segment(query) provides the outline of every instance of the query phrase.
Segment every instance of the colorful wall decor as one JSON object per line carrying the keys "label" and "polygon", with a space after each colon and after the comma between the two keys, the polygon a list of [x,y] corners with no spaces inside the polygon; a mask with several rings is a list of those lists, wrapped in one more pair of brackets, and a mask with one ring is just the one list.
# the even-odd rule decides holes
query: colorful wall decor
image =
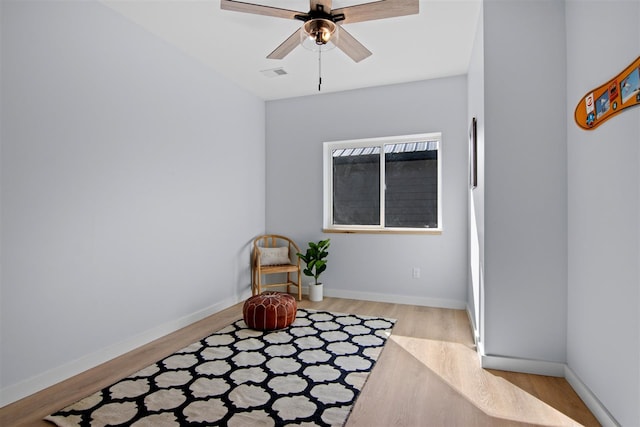
{"label": "colorful wall decor", "polygon": [[640,55],[633,62],[614,78],[593,90],[588,92],[580,101],[576,107],[574,115],[577,125],[583,129],[588,130],[594,129],[607,120],[623,111],[625,109],[633,106],[640,105]]}

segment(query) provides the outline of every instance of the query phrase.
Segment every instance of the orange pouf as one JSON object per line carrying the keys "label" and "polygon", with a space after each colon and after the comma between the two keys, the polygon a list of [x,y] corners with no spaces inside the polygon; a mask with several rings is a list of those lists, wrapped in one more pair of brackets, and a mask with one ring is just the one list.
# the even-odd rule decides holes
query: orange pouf
{"label": "orange pouf", "polygon": [[252,329],[263,330],[271,330],[282,329],[290,325],[296,319],[297,305],[295,298],[288,294],[270,291],[250,297],[244,304],[243,309],[243,318],[248,327]]}

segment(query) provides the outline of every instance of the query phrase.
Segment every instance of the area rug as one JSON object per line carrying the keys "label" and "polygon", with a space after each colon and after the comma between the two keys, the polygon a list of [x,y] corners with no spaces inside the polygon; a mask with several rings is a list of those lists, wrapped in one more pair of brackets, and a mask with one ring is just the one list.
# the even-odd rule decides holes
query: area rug
{"label": "area rug", "polygon": [[124,379],[45,418],[58,426],[234,426],[276,426],[295,425],[318,426],[342,426],[346,421],[358,395],[377,360],[395,323],[394,319],[298,309],[296,319],[290,327],[277,331],[257,331],[249,329],[241,319],[225,328]]}

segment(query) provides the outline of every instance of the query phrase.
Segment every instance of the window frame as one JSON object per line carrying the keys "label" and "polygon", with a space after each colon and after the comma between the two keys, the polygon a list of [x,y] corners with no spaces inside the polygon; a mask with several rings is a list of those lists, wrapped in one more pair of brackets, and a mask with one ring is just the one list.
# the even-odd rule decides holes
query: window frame
{"label": "window frame", "polygon": [[[437,132],[416,134],[348,140],[323,142],[323,232],[330,233],[379,233],[402,234],[441,234],[443,230],[442,213],[442,132]],[[437,167],[437,216],[438,226],[433,228],[386,227],[384,224],[385,214],[385,154],[384,145],[417,142],[424,142],[438,140]],[[333,151],[339,149],[359,148],[373,146],[380,146],[380,225],[339,225],[333,224]]]}

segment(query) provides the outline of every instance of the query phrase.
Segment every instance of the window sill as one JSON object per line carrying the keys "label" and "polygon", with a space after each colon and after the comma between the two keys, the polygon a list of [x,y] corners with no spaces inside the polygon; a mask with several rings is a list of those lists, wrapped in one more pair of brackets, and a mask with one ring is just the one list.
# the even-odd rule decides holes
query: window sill
{"label": "window sill", "polygon": [[402,234],[425,235],[442,235],[442,229],[438,229],[434,228],[430,229],[395,229],[391,228],[383,229],[368,229],[364,228],[360,229],[344,228],[323,228],[323,233],[332,233],[355,234]]}

